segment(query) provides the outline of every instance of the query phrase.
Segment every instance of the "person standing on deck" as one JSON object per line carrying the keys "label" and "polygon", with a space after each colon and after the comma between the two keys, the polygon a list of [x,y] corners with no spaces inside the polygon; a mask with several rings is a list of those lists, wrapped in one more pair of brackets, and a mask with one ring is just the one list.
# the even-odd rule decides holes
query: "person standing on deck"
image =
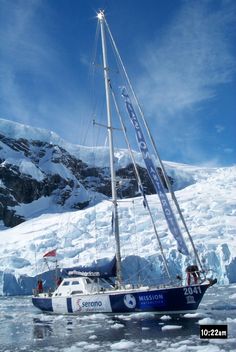
{"label": "person standing on deck", "polygon": [[37,292],[39,293],[43,293],[43,284],[42,279],[39,279],[37,283]]}
{"label": "person standing on deck", "polygon": [[200,279],[200,273],[197,265],[190,265],[186,268],[187,278],[187,285],[190,285],[191,283],[191,276],[192,276],[194,280],[194,284],[198,284],[198,279]]}

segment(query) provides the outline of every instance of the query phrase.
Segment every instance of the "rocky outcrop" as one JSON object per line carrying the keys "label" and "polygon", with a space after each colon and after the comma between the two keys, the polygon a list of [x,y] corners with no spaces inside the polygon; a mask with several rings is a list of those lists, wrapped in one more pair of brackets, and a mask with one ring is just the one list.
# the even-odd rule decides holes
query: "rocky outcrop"
{"label": "rocky outcrop", "polygon": [[[91,167],[81,160],[72,155],[60,146],[53,144],[36,140],[28,140],[23,138],[17,139],[9,138],[0,133],[0,218],[6,227],[12,227],[24,221],[30,217],[25,209],[24,205],[30,204],[39,200],[46,199],[59,208],[58,211],[67,211],[70,209],[82,209],[89,205],[92,198],[92,194],[98,193],[107,197],[111,196],[110,176],[108,168]],[[117,169],[117,183],[118,197],[122,198],[138,196],[139,192],[135,176],[133,165],[131,164],[124,168]],[[138,165],[138,168],[146,194],[151,194],[155,192],[146,170]],[[42,212],[47,212],[47,208],[43,209],[41,204]],[[161,170],[158,171],[162,177]]]}

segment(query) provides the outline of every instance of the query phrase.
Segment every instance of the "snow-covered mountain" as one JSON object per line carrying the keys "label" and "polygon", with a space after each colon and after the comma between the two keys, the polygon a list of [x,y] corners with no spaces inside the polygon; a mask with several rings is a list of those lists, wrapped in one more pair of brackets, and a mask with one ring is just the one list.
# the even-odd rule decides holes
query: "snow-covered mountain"
{"label": "snow-covered mountain", "polygon": [[[67,143],[54,133],[44,130],[0,119],[0,219],[4,226],[12,227],[28,219],[47,213],[55,213],[84,208],[110,196],[111,192],[109,171],[108,167],[109,161],[107,148],[88,148]],[[120,186],[119,195],[123,197],[132,197],[136,195],[138,189],[133,168],[127,156],[127,152],[123,150],[118,150],[116,162],[117,174]],[[140,173],[148,194],[155,193],[148,177],[145,168],[140,166]]]}
{"label": "snow-covered mountain", "polygon": [[[93,262],[108,258],[112,259],[114,255],[114,240],[111,235],[111,202],[103,195],[95,205],[75,211],[68,211],[60,212],[55,208],[50,212],[42,212],[47,208],[42,206],[40,216],[34,212],[34,217],[10,229],[3,229],[0,233],[0,292],[7,294],[22,294],[29,293],[34,283],[33,277],[47,270],[43,258],[44,253],[57,247],[58,259],[60,267],[82,265],[89,265]],[[236,180],[236,167],[218,168],[206,168],[166,162],[167,171],[174,181],[174,185],[177,190],[176,195],[197,248],[206,268],[210,268],[213,274],[222,282],[236,282],[236,196],[235,192]],[[123,276],[137,282],[141,279],[147,283],[151,281],[163,282],[164,276],[160,254],[155,236],[152,230],[149,217],[141,197],[121,199],[119,203],[121,243],[122,251],[122,264]],[[173,276],[180,273],[184,276],[184,271],[187,264],[191,262],[191,257],[185,257],[177,252],[175,241],[169,233],[156,195],[149,195],[148,197],[169,264]],[[88,148],[68,145],[53,134],[40,130],[36,133],[34,128],[35,137],[33,141],[39,140],[45,143],[48,148],[53,147],[61,148],[84,164],[86,169],[90,168],[94,159],[106,161],[108,165],[107,151],[101,148],[96,151],[96,155]],[[31,140],[32,133],[29,127],[12,125],[8,122],[4,122],[7,126],[4,131],[4,137],[10,139],[22,139]],[[24,157],[26,152],[11,148],[11,156],[6,155],[6,144],[1,140],[0,158],[5,155],[5,160],[16,157],[14,151]],[[120,168],[127,167],[127,154],[123,151],[117,151],[117,164]],[[36,170],[28,167],[26,171],[32,170],[31,177],[35,180],[37,175],[43,176],[49,172],[46,168],[42,169],[39,161],[40,167]],[[31,161],[32,142],[28,151],[28,161]],[[35,211],[40,207],[39,198],[35,204]],[[85,186],[81,183],[84,193],[88,192]],[[28,208],[33,211],[33,201]],[[27,204],[24,204],[25,213],[27,213]],[[46,194],[43,199],[51,198]],[[103,165],[95,164],[99,169]],[[12,130],[17,129],[18,135]],[[22,166],[14,161],[18,167]],[[49,209],[53,205],[48,203]]]}

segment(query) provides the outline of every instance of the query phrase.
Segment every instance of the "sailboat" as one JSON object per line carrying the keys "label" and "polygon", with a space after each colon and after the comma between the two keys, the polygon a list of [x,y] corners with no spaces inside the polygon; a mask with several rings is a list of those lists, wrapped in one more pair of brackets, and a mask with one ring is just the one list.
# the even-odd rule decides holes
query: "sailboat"
{"label": "sailboat", "polygon": [[[54,292],[35,292],[32,298],[34,306],[45,312],[64,314],[105,313],[117,313],[154,312],[158,314],[181,314],[196,311],[207,289],[216,283],[217,279],[207,278],[195,246],[172,188],[172,186],[159,155],[157,149],[146,120],[141,109],[120,56],[116,45],[105,17],[104,11],[100,11],[97,16],[100,26],[107,113],[107,126],[109,141],[112,198],[113,210],[112,219],[116,250],[114,263],[109,270],[83,270],[76,268],[70,268],[63,271],[64,278],[60,284]],[[167,195],[163,182],[158,173],[150,154],[140,122],[132,101],[133,98],[137,106],[145,128],[160,164],[165,183],[178,212],[178,220],[180,220],[192,246],[194,262],[187,268],[188,280],[184,285],[182,280],[173,280],[168,269],[168,263],[156,227],[155,221],[148,202],[128,139],[125,126],[122,119],[120,119],[121,125],[134,167],[136,177],[140,192],[143,198],[143,202],[149,214],[158,243],[164,266],[169,282],[164,286],[154,286],[126,284],[122,278],[121,255],[119,227],[118,201],[116,185],[117,185],[114,158],[113,131],[111,107],[111,99],[113,92],[109,75],[106,40],[107,33],[109,35],[115,53],[124,73],[128,86],[122,88],[122,95],[127,114],[133,126],[139,148],[146,166],[147,171],[157,194],[170,232],[176,241],[179,252],[186,256],[190,254]],[[120,115],[115,98],[114,101],[115,107],[119,116]],[[189,281],[192,275],[194,282]]]}

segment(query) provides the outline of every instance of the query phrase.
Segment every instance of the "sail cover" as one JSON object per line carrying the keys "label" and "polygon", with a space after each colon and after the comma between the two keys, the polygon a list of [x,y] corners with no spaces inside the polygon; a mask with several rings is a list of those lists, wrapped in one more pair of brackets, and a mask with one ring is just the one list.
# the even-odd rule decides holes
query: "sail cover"
{"label": "sail cover", "polygon": [[115,277],[116,275],[116,259],[115,257],[110,261],[108,261],[107,258],[101,259],[94,263],[90,266],[79,266],[67,268],[63,268],[61,272],[62,276],[78,276],[97,277],[106,278]]}
{"label": "sail cover", "polygon": [[169,229],[176,240],[177,241],[178,249],[181,253],[185,255],[189,255],[187,247],[171,207],[163,186],[162,182],[149,153],[148,147],[145,140],[142,130],[132,104],[128,95],[125,89],[122,90],[122,95],[125,101],[126,108],[129,115],[131,121],[134,127],[137,141],[145,163],[148,173],[158,195],[161,203],[162,207]]}

